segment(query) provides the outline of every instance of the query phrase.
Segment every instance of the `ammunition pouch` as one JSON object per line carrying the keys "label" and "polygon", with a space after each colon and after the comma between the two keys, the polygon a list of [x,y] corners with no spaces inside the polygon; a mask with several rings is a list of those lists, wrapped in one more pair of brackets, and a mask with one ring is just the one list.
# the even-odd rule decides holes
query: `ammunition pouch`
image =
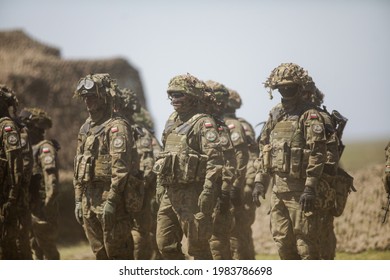
{"label": "ammunition pouch", "polygon": [[203,182],[206,174],[206,168],[207,164],[208,156],[199,154],[180,154],[172,152],[161,152],[154,165],[153,170],[159,178],[161,185],[168,185],[174,183],[186,183]]}
{"label": "ammunition pouch", "polygon": [[306,178],[306,171],[308,164],[309,158],[312,150],[295,147],[290,148],[287,142],[284,142],[281,146],[274,147],[268,144],[263,147],[263,165],[266,170],[270,170],[273,172],[287,174],[293,178],[300,179]]}
{"label": "ammunition pouch", "polygon": [[138,212],[142,209],[143,205],[144,197],[145,193],[144,180],[134,176],[130,175],[127,184],[126,184],[124,189],[125,203],[125,208],[128,213],[131,213]]}
{"label": "ammunition pouch", "polygon": [[334,208],[336,200],[336,191],[333,187],[333,177],[326,174],[323,174],[319,182],[315,188],[316,195],[315,204],[315,208],[319,210],[329,210]]}
{"label": "ammunition pouch", "polygon": [[353,182],[354,178],[347,173],[347,172],[340,168],[338,168],[338,172],[337,170],[338,175],[334,176],[333,183],[333,188],[335,189],[336,195],[335,203],[334,208],[332,211],[333,216],[338,217],[342,214],[345,208],[348,197],[351,191],[357,191],[354,187]]}
{"label": "ammunition pouch", "polygon": [[90,182],[93,178],[93,173],[94,157],[90,155],[78,155],[75,157],[74,164],[74,169],[75,171],[74,178],[81,182]]}

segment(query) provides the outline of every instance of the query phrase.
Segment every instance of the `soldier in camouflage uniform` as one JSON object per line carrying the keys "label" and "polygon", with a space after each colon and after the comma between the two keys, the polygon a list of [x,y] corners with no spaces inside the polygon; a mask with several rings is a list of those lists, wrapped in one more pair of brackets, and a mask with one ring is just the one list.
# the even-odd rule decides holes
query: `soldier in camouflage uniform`
{"label": "soldier in camouflage uniform", "polygon": [[390,195],[390,142],[389,142],[386,147],[385,150],[385,158],[386,162],[385,163],[385,167],[383,179],[384,188],[387,194]]}
{"label": "soldier in camouflage uniform", "polygon": [[225,114],[229,98],[229,91],[224,85],[213,81],[207,81],[206,84],[211,88],[215,95],[217,100],[220,116],[229,129],[230,137],[234,149],[236,161],[235,178],[232,185],[230,193],[230,197],[232,205],[233,225],[230,240],[230,245],[232,254],[232,258],[236,260],[245,259],[244,252],[245,244],[247,244],[246,236],[242,236],[242,232],[244,217],[243,190],[244,190],[246,169],[249,157],[248,147],[244,129],[240,121],[230,115]]}
{"label": "soldier in camouflage uniform", "polygon": [[209,242],[210,244],[210,249],[214,260],[231,260],[232,258],[230,247],[230,234],[232,226],[232,214],[230,210],[231,206],[230,199],[230,194],[234,179],[237,166],[234,146],[230,138],[230,131],[223,119],[223,110],[221,110],[221,104],[217,101],[223,98],[227,99],[227,91],[213,91],[211,88],[207,87],[203,104],[205,112],[209,114],[213,117],[218,129],[219,136],[223,157],[224,163],[222,171],[222,176],[217,182],[216,194],[215,197],[217,199],[213,214],[213,226],[212,235]]}
{"label": "soldier in camouflage uniform", "polygon": [[156,176],[152,169],[155,161],[154,159],[152,141],[152,133],[144,127],[138,124],[135,124],[133,117],[135,113],[140,113],[141,106],[135,93],[126,88],[122,89],[123,107],[120,111],[126,119],[132,125],[136,132],[136,145],[140,164],[139,169],[143,174],[144,177],[145,189],[143,205],[141,211],[133,213],[133,226],[131,231],[134,242],[134,259],[141,260],[150,259],[152,256],[152,242],[151,237],[152,225],[151,198],[155,193],[155,181]]}
{"label": "soldier in camouflage uniform", "polygon": [[79,81],[74,95],[84,100],[88,111],[89,117],[81,127],[78,137],[78,144],[75,159],[74,181],[75,195],[75,215],[78,222],[82,225],[96,259],[133,259],[133,241],[130,233],[132,224],[131,213],[140,210],[143,198],[142,191],[142,176],[139,171],[139,163],[136,148],[133,127],[122,117],[118,117],[115,112],[120,102],[120,91],[116,84],[109,74],[90,74]]}
{"label": "soldier in camouflage uniform", "polygon": [[188,254],[196,259],[211,259],[208,240],[211,236],[212,214],[215,204],[214,195],[217,181],[221,174],[223,161],[217,129],[214,121],[209,115],[200,113],[199,103],[204,93],[204,83],[190,74],[174,76],[169,83],[167,92],[175,111],[168,119],[162,136],[163,150],[156,161],[153,169],[158,177],[158,185],[156,195],[161,202],[157,216],[157,245],[164,259],[184,259],[181,242],[184,234],[187,238],[188,248]]}
{"label": "soldier in camouflage uniform", "polygon": [[46,112],[38,108],[24,108],[20,113],[19,117],[26,125],[28,129],[33,152],[33,168],[29,191],[30,195],[30,204],[32,219],[31,247],[34,259],[43,259],[58,260],[60,257],[56,244],[58,236],[58,197],[59,193],[58,170],[58,158],[57,153],[60,147],[56,140],[47,140],[44,135],[45,131],[51,127],[52,123],[51,119]]}
{"label": "soldier in camouflage uniform", "polygon": [[30,197],[29,190],[33,167],[33,154],[27,127],[17,115],[18,101],[12,90],[6,87],[2,88],[13,94],[13,98],[10,105],[13,108],[11,117],[18,126],[20,133],[20,143],[22,147],[23,167],[23,174],[21,187],[19,191],[17,216],[18,216],[17,224],[18,230],[17,243],[16,241],[17,249],[18,259],[27,260],[32,260],[32,253],[30,243],[31,221],[31,213],[29,204],[30,202]]}
{"label": "soldier in camouflage uniform", "polygon": [[308,74],[304,69],[294,63],[283,63],[273,70],[265,83],[265,87],[271,90],[277,89],[282,97],[281,103],[271,110],[269,118],[263,128],[259,140],[260,155],[259,160],[259,168],[255,178],[255,184],[253,192],[253,199],[256,204],[259,200],[259,196],[264,196],[267,186],[272,178],[273,184],[271,198],[270,221],[272,236],[277,246],[280,259],[319,259],[318,238],[318,219],[316,211],[316,197],[318,193],[320,180],[326,159],[326,143],[325,124],[320,114],[315,106],[302,100],[301,95],[305,85],[304,77]]}
{"label": "soldier in camouflage uniform", "polygon": [[253,260],[255,259],[255,253],[251,227],[255,220],[256,210],[256,206],[253,202],[252,197],[256,172],[255,162],[259,155],[259,152],[254,129],[250,123],[243,118],[236,116],[236,110],[240,108],[242,104],[241,98],[236,90],[229,89],[229,99],[226,111],[225,116],[239,120],[244,129],[248,146],[249,157],[246,171],[243,201],[244,206],[241,224],[240,233],[243,236],[239,239],[243,240],[242,249],[241,251],[242,259]]}
{"label": "soldier in camouflage uniform", "polygon": [[17,124],[11,118],[8,109],[13,104],[14,98],[13,92],[6,86],[0,84],[0,173],[0,260],[18,259],[16,243],[17,235],[17,215],[19,194],[22,182],[23,163],[20,133]]}

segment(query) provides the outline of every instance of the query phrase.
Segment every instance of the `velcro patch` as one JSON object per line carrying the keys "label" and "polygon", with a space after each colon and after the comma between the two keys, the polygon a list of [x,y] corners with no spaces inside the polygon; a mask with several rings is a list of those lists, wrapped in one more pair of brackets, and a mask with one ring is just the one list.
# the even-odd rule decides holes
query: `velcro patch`
{"label": "velcro patch", "polygon": [[235,125],[233,124],[229,124],[228,127],[230,129],[234,129],[235,127]]}
{"label": "velcro patch", "polygon": [[43,153],[46,153],[50,152],[50,149],[46,147],[45,146],[42,150]]}
{"label": "velcro patch", "polygon": [[6,132],[9,132],[13,130],[11,126],[5,126],[4,129]]}
{"label": "velcro patch", "polygon": [[111,130],[112,133],[118,132],[119,131],[118,127],[112,127]]}
{"label": "velcro patch", "polygon": [[315,113],[310,113],[309,118],[310,119],[318,119],[318,115]]}

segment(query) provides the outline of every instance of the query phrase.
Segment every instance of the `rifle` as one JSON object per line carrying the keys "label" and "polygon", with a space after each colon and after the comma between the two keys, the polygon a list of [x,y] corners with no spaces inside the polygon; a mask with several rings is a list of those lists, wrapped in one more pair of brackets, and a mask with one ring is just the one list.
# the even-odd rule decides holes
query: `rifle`
{"label": "rifle", "polygon": [[382,210],[386,211],[384,213],[384,215],[382,219],[382,223],[383,225],[386,221],[387,215],[390,210],[390,192],[387,197],[388,201],[387,200],[387,205],[386,207],[382,207]]}
{"label": "rifle", "polygon": [[331,117],[335,124],[335,126],[336,134],[339,140],[339,156],[341,159],[341,156],[344,150],[345,146],[342,142],[341,138],[342,140],[343,131],[345,127],[348,120],[347,118],[340,114],[337,110],[333,110],[331,114]]}

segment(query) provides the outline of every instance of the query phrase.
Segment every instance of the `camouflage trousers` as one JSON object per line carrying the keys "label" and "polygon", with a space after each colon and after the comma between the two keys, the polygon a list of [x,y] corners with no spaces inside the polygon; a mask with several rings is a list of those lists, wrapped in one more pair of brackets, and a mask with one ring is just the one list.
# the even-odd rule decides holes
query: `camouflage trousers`
{"label": "camouflage trousers", "polygon": [[199,186],[188,186],[182,187],[178,186],[168,188],[162,198],[160,204],[159,210],[157,214],[157,229],[156,233],[157,245],[164,259],[184,259],[184,255],[182,249],[182,245],[183,233],[187,238],[187,246],[188,254],[196,259],[212,259],[210,251],[209,240],[211,236],[211,229],[212,225],[211,216],[206,216],[199,212],[198,201],[199,191],[198,193]]}
{"label": "camouflage trousers", "polygon": [[83,227],[92,250],[97,260],[134,260],[134,248],[133,239],[131,233],[131,226],[132,222],[130,216],[123,213],[122,215],[117,215],[116,220],[112,229],[108,231],[104,230],[104,222],[102,214],[98,214],[89,210],[88,216],[83,215]]}
{"label": "camouflage trousers", "polygon": [[132,214],[134,223],[131,232],[133,237],[134,245],[134,260],[146,260],[152,258],[152,238],[151,234],[152,228],[152,223],[151,200],[151,196],[150,189],[146,189],[145,193],[143,206],[141,211]]}
{"label": "camouflage trousers", "polygon": [[[16,260],[18,259],[16,243],[17,233],[17,222],[16,217],[15,219],[11,219],[3,221],[4,220],[0,220],[0,260]],[[0,210],[1,208],[3,206],[0,206]]]}
{"label": "camouflage trousers", "polygon": [[305,213],[301,210],[301,206],[299,203],[301,192],[278,193],[272,192],[271,197],[270,223],[272,235],[278,249],[278,252],[281,259],[319,259],[318,238],[318,216],[312,213]]}
{"label": "camouflage trousers", "polygon": [[320,259],[329,260],[334,260],[336,254],[336,250],[337,240],[334,230],[334,217],[329,209],[329,211],[320,211],[319,214],[319,251]]}
{"label": "camouflage trousers", "polygon": [[16,243],[17,247],[18,259],[25,260],[32,260],[32,252],[30,242],[30,235],[32,228],[31,213],[29,210],[25,210],[19,209],[18,216],[18,226],[17,241]]}
{"label": "camouflage trousers", "polygon": [[226,212],[221,212],[221,209],[217,206],[214,211],[212,218],[213,223],[212,230],[212,235],[209,241],[211,253],[214,260],[230,260],[232,259],[230,247],[230,234],[232,226],[232,215],[228,208]]}
{"label": "camouflage trousers", "polygon": [[30,238],[31,249],[33,253],[33,259],[40,260],[46,259],[47,260],[60,260],[60,255],[56,245],[57,240],[58,236],[58,225],[57,221],[48,221],[37,217],[33,215],[32,218],[32,232]]}

